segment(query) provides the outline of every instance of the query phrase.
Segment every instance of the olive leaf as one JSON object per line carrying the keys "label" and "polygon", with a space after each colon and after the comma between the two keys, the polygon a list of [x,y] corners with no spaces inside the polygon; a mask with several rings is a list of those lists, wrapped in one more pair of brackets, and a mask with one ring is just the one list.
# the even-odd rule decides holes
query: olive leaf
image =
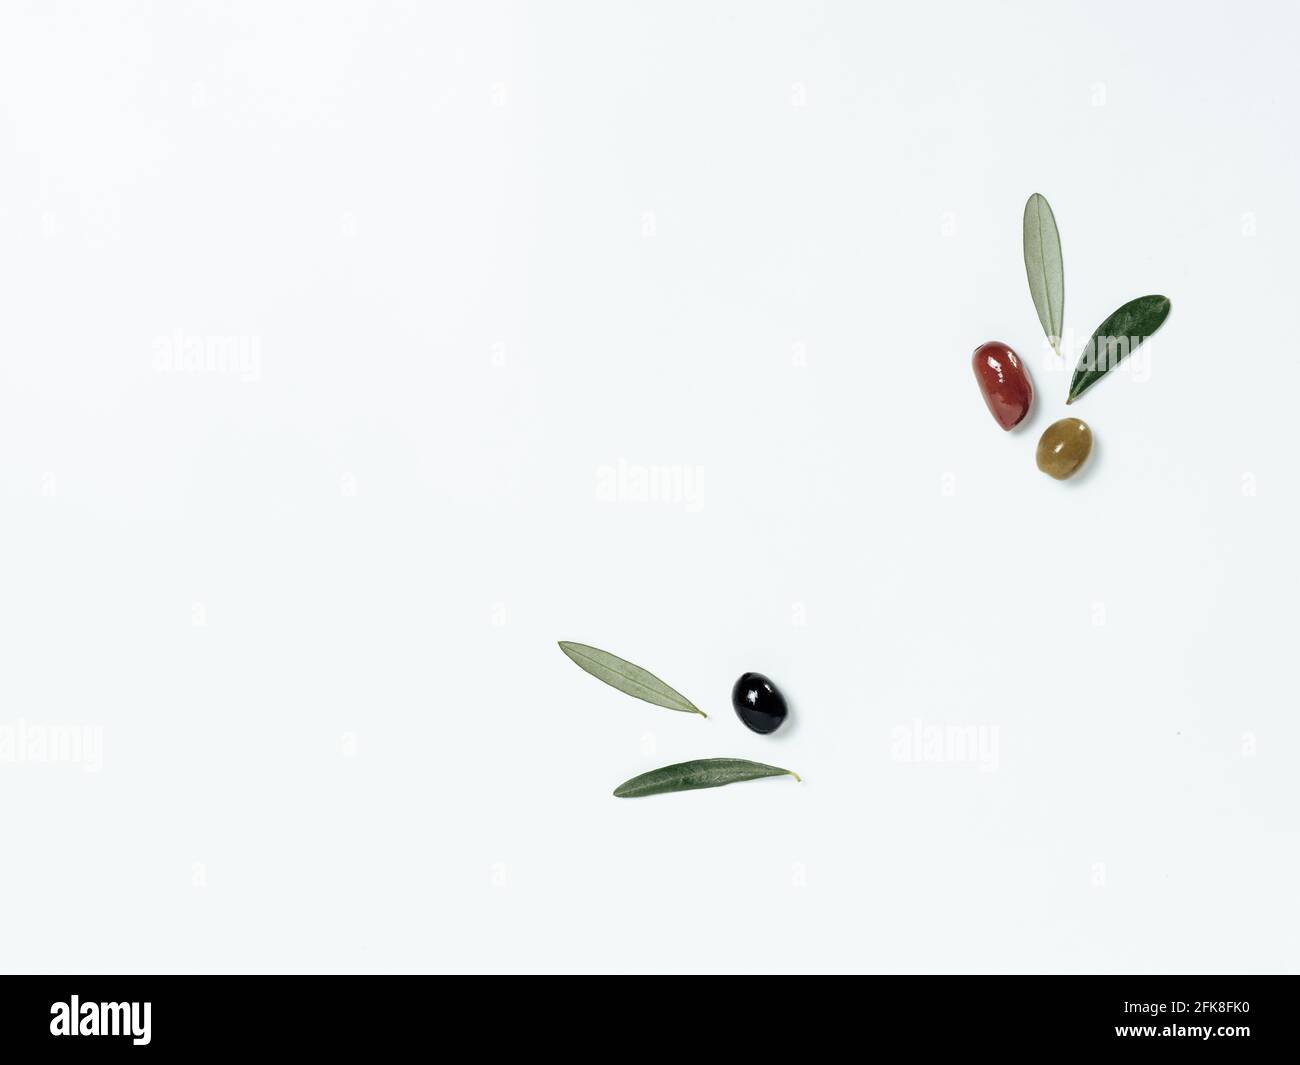
{"label": "olive leaf", "polygon": [[1170,312],[1171,304],[1167,297],[1160,295],[1149,295],[1129,301],[1111,314],[1095,331],[1080,357],[1070,383],[1067,404],[1072,403],[1091,388],[1161,326]]}
{"label": "olive leaf", "polygon": [[733,783],[773,776],[790,775],[798,781],[800,777],[790,770],[741,759],[725,758],[709,758],[671,765],[641,774],[621,784],[613,793],[615,797],[642,797],[662,793],[718,787]]}
{"label": "olive leaf", "polygon": [[658,706],[682,712],[693,713],[708,718],[706,714],[678,692],[644,669],[609,652],[584,644],[559,640],[559,647],[575,664],[600,680],[625,693]]}
{"label": "olive leaf", "polygon": [[1023,252],[1030,291],[1041,324],[1054,350],[1060,355],[1059,343],[1063,325],[1063,267],[1059,234],[1051,207],[1041,194],[1035,193],[1028,200],[1025,206],[1023,221]]}

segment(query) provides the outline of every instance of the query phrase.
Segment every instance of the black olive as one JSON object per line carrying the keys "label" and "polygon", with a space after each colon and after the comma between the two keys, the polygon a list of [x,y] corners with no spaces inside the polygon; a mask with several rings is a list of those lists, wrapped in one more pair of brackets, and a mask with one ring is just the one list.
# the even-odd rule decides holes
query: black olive
{"label": "black olive", "polygon": [[733,687],[732,698],[733,707],[741,721],[751,730],[761,734],[771,733],[779,727],[788,715],[786,699],[766,676],[753,672],[747,672],[738,679]]}

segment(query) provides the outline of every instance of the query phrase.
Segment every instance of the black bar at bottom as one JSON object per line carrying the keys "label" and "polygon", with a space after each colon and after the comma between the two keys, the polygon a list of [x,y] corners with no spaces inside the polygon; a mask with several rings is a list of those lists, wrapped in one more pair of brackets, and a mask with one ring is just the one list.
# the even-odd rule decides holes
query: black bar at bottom
{"label": "black bar at bottom", "polygon": [[5,1052],[170,1054],[178,1051],[270,1049],[383,1052],[420,1048],[450,1050],[466,1037],[483,1052],[532,1041],[534,1051],[590,1046],[593,1038],[613,1053],[658,1044],[684,1054],[680,1024],[702,1025],[736,1050],[748,1043],[774,1051],[778,1040],[811,1050],[829,1036],[849,1039],[863,1051],[900,1045],[929,1050],[1065,1050],[1133,1047],[1140,1052],[1198,1047],[1215,1054],[1288,1051],[1295,1044],[1295,977],[1103,977],[855,977],[832,989],[824,981],[772,976],[656,980],[652,978],[552,978],[550,987],[524,987],[522,978],[310,976],[10,976],[0,980],[0,1045]]}

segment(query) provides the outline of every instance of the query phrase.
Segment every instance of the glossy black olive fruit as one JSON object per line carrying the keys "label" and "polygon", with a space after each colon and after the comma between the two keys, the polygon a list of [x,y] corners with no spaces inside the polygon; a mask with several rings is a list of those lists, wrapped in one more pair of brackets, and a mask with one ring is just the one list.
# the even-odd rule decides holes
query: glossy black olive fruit
{"label": "glossy black olive fruit", "polygon": [[732,694],[733,707],[741,721],[753,731],[763,734],[771,733],[779,727],[788,715],[786,699],[767,677],[759,673],[749,672],[742,675],[735,683]]}

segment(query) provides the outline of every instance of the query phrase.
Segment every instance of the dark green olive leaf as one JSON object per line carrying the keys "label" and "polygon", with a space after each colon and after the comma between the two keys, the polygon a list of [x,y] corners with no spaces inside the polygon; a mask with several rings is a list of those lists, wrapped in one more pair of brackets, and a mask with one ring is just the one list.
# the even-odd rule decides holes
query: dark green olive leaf
{"label": "dark green olive leaf", "polygon": [[1023,250],[1030,292],[1042,327],[1058,356],[1063,320],[1063,267],[1059,234],[1051,207],[1041,194],[1034,193],[1025,204],[1023,223]]}
{"label": "dark green olive leaf", "polygon": [[708,718],[706,714],[678,692],[644,669],[613,654],[588,645],[560,640],[559,647],[580,668],[620,691],[655,705],[682,712],[693,713]]}
{"label": "dark green olive leaf", "polygon": [[1160,295],[1149,295],[1132,300],[1111,314],[1093,334],[1082,354],[1071,379],[1067,403],[1072,403],[1091,388],[1161,326],[1170,312],[1171,304],[1167,297]]}
{"label": "dark green olive leaf", "polygon": [[798,781],[800,777],[794,771],[741,759],[723,758],[711,758],[670,765],[637,776],[621,784],[613,793],[615,797],[641,797],[670,792],[719,787],[733,783],[774,776],[791,775]]}

